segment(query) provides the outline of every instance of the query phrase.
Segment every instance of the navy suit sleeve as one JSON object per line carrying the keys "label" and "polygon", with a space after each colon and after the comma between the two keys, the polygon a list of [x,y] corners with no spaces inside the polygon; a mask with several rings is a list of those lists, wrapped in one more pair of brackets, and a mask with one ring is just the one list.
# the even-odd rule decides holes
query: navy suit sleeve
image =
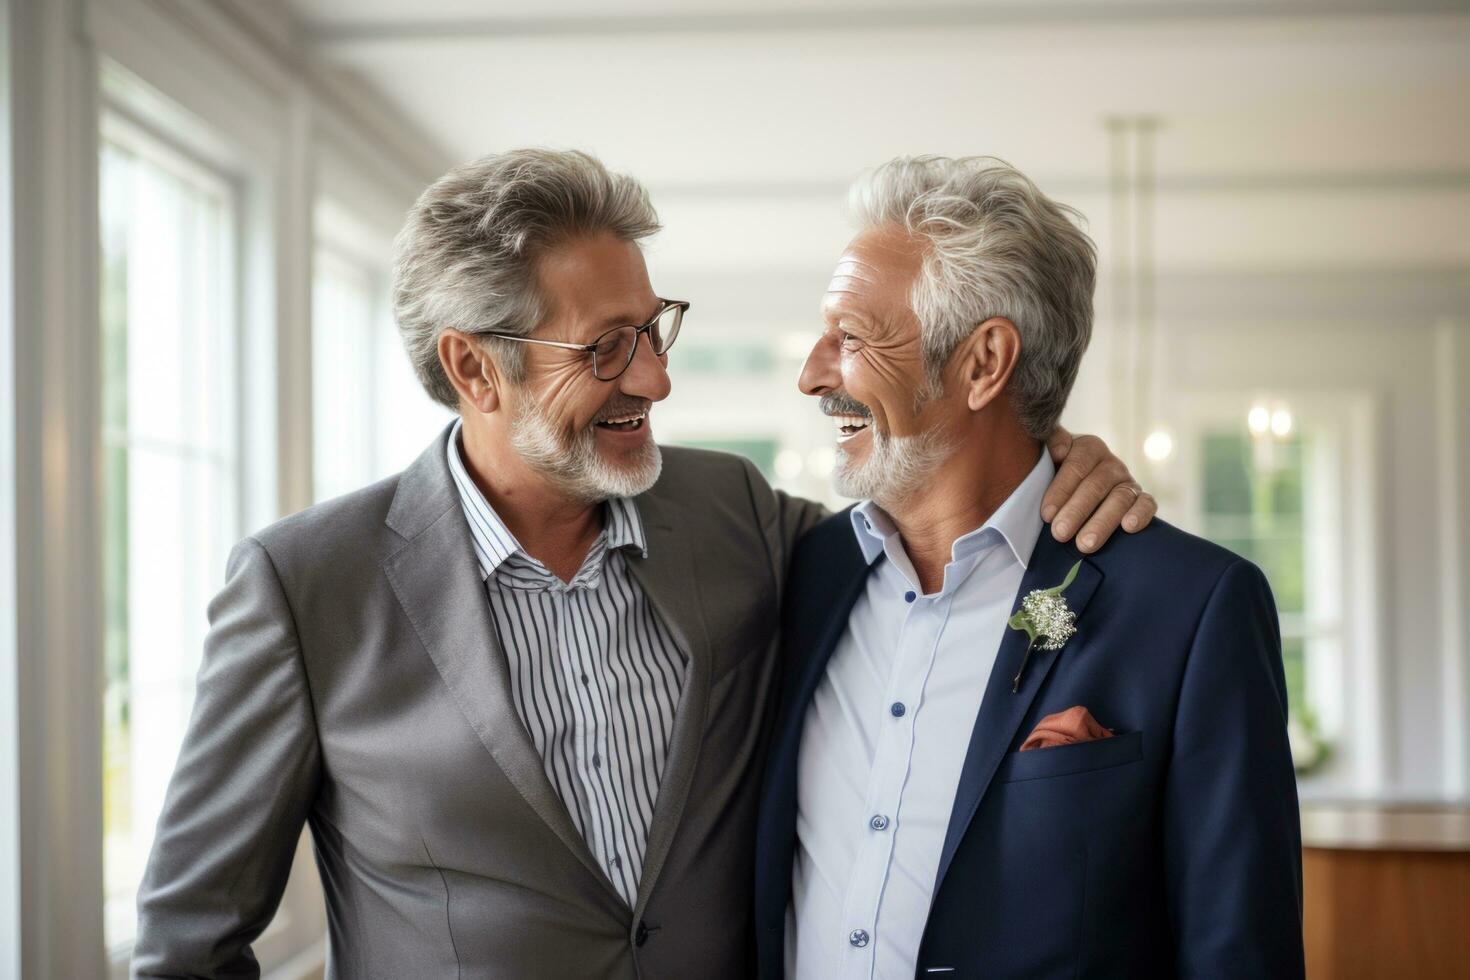
{"label": "navy suit sleeve", "polygon": [[1287,704],[1278,625],[1273,598],[1262,572],[1242,559],[1223,572],[1204,610],[1183,676],[1164,801],[1165,862],[1178,977],[1303,977],[1300,822],[1294,772],[1287,735]]}

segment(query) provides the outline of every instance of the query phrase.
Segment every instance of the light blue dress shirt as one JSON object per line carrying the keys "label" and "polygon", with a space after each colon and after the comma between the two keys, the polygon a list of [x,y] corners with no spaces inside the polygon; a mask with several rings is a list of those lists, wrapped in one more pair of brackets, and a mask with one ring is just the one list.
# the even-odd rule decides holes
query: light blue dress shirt
{"label": "light blue dress shirt", "polygon": [[798,767],[798,839],[793,870],[793,897],[788,912],[786,961],[787,977],[912,980],[959,777],[987,682],[1025,571],[1042,528],[1040,504],[1056,470],[1045,449],[1030,474],[982,527],[955,540],[939,593],[924,595],[893,520],[870,500],[850,511],[855,535],[872,570],[805,716]]}

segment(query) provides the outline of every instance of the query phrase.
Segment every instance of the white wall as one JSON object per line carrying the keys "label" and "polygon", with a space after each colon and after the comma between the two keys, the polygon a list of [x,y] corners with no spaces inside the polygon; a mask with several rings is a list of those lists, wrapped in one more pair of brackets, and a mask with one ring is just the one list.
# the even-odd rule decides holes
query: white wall
{"label": "white wall", "polygon": [[[18,977],[21,970],[19,909],[21,904],[20,856],[19,809],[20,776],[17,631],[16,624],[16,556],[13,548],[0,548],[0,748],[0,850],[0,957],[0,978]],[[0,208],[0,524],[13,538],[15,525],[15,491],[14,355],[15,317],[13,274],[13,205],[11,79],[12,6],[10,0],[0,0],[0,191],[5,205]]]}
{"label": "white wall", "polygon": [[[245,221],[241,314],[246,338],[241,375],[251,392],[243,438],[248,473],[240,524],[252,528],[311,501],[309,300],[313,197],[319,173],[349,186],[366,210],[403,209],[422,185],[442,171],[443,159],[430,140],[332,73],[312,67],[295,45],[294,26],[279,4],[203,4],[165,0],[8,0],[5,7],[5,87],[12,95],[6,129],[4,286],[5,367],[0,512],[13,532],[1,535],[0,588],[5,589],[0,650],[0,721],[15,734],[0,741],[7,755],[0,767],[0,845],[17,858],[18,884],[1,875],[0,977],[103,977],[126,966],[107,962],[102,927],[100,440],[97,274],[97,132],[104,62],[142,84],[108,90],[118,109],[146,118],[239,183]],[[277,960],[305,944],[319,947],[323,923],[319,896],[275,939]],[[19,792],[7,795],[3,781],[13,768]]]}

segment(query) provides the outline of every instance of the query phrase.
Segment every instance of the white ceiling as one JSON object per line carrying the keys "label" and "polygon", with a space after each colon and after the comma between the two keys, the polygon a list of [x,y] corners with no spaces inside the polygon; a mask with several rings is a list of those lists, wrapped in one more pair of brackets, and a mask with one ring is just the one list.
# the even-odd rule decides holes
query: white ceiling
{"label": "white ceiling", "polygon": [[846,235],[839,207],[846,182],[864,169],[898,153],[991,153],[1011,160],[1055,195],[1084,208],[1100,241],[1106,242],[1108,146],[1104,120],[1121,114],[1157,116],[1161,261],[1189,266],[1470,265],[1470,16],[1433,13],[1466,8],[1462,0],[1311,0],[1247,3],[1224,0],[1049,0],[910,6],[888,0],[622,0],[612,13],[603,0],[553,0],[511,5],[452,0],[293,0],[315,56],[353,74],[440,144],[448,162],[527,143],[585,148],[648,182],[669,228],[659,250],[665,272],[825,266]]}
{"label": "white ceiling", "polygon": [[[992,152],[1048,175],[1096,176],[1106,168],[1105,115],[1157,113],[1167,126],[1158,146],[1163,175],[1205,175],[1463,170],[1470,164],[1470,18],[1360,17],[1110,20],[1102,13],[1136,11],[1141,4],[1110,0],[1085,3],[1031,2],[1032,22],[1016,18],[1014,5],[989,3],[923,8],[895,26],[843,28],[853,14],[794,20],[852,0],[760,0],[624,0],[610,19],[599,0],[552,0],[514,6],[454,0],[402,4],[393,0],[295,0],[322,57],[355,71],[440,141],[456,160],[524,142],[589,147],[657,184],[836,181],[897,152]],[[700,29],[702,14],[735,11],[764,15],[752,27]],[[670,29],[640,30],[652,13],[679,9]],[[1098,11],[1088,20],[1046,16],[1045,11]],[[864,8],[903,11],[893,0],[863,0]],[[1171,9],[1220,9],[1222,4],[1184,1]],[[989,7],[1012,14],[992,25],[982,13]],[[968,9],[966,20],[946,23],[941,12]],[[585,30],[589,10],[604,19]]]}
{"label": "white ceiling", "polygon": [[614,6],[603,0],[542,0],[516,3],[481,0],[423,0],[407,5],[398,0],[289,0],[309,25],[337,30],[379,26],[459,22],[489,24],[523,23],[559,19],[639,21],[654,18],[725,20],[778,18],[789,23],[806,16],[825,13],[886,12],[901,20],[972,17],[985,20],[1094,19],[1106,20],[1199,18],[1226,15],[1277,16],[1303,14],[1319,16],[1373,13],[1446,13],[1464,9],[1460,0],[921,0],[652,0],[621,0]]}

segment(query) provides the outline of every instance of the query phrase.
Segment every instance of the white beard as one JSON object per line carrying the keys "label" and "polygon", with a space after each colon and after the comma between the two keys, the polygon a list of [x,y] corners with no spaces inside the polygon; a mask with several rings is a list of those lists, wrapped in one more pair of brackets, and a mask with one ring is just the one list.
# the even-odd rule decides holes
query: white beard
{"label": "white beard", "polygon": [[871,499],[890,512],[920,489],[932,474],[953,453],[953,444],[933,429],[915,436],[886,436],[877,431],[876,422],[870,422],[871,446],[865,461],[854,464],[848,454],[839,446],[834,474],[834,487],[841,496],[857,499]]}
{"label": "white beard", "polygon": [[593,503],[616,497],[633,497],[653,487],[661,472],[661,453],[656,443],[649,439],[634,459],[624,466],[615,466],[604,459],[597,450],[595,430],[590,425],[565,441],[556,427],[539,407],[528,400],[511,425],[510,432],[511,445],[527,463],[574,499]]}

